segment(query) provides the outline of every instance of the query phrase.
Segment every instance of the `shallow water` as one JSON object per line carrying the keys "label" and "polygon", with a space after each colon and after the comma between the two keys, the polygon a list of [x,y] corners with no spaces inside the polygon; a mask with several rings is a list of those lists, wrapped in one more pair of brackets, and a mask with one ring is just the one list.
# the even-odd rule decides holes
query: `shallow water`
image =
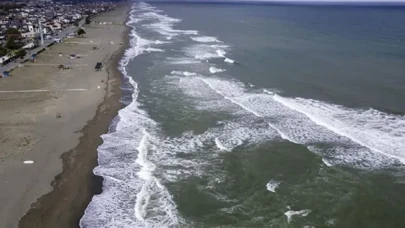
{"label": "shallow water", "polygon": [[401,213],[405,208],[404,195],[405,129],[405,103],[401,101],[405,91],[405,65],[401,56],[405,56],[405,30],[400,21],[404,21],[404,9],[364,8],[254,5],[156,4],[134,3],[128,25],[132,27],[131,44],[120,65],[126,79],[122,101],[127,105],[115,120],[109,133],[103,136],[104,143],[99,147],[99,165],[93,172],[104,177],[103,193],[94,197],[81,221],[81,227],[388,227],[405,227],[405,220]]}

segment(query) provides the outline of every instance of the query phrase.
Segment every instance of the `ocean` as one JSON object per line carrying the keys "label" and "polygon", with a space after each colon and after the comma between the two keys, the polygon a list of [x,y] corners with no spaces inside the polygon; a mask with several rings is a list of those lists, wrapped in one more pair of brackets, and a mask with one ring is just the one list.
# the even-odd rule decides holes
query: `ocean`
{"label": "ocean", "polygon": [[104,178],[102,193],[93,197],[80,222],[81,228],[186,227],[355,227],[376,228],[405,227],[405,171],[405,25],[405,8],[377,7],[228,4],[146,3],[134,2],[127,25],[131,28],[130,45],[121,61],[120,68],[124,76],[122,101],[125,105],[111,125],[109,133],[102,136],[104,142],[99,148],[98,165],[93,172]]}

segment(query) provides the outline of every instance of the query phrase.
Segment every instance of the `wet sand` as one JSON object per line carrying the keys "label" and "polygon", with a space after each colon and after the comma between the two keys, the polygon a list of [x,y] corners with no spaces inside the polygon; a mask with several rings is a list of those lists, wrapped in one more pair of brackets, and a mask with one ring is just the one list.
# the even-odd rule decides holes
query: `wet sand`
{"label": "wet sand", "polygon": [[[92,170],[97,164],[97,148],[102,142],[100,135],[107,132],[109,124],[122,106],[119,100],[121,96],[120,83],[121,74],[116,67],[127,44],[127,29],[124,25],[130,6],[121,4],[115,10],[98,15],[91,21],[104,21],[113,23],[104,25],[92,24],[85,26],[86,34],[82,37],[68,39],[63,43],[51,47],[39,55],[36,63],[27,63],[13,71],[10,78],[0,78],[0,205],[0,228],[25,227],[78,227],[78,223],[92,196],[101,190],[101,181],[93,175]],[[97,62],[102,62],[104,68],[98,72],[93,69]],[[59,63],[71,67],[66,70],[58,70]],[[70,59],[69,54],[81,55],[80,59]],[[33,164],[24,164],[24,161],[33,161]]]}

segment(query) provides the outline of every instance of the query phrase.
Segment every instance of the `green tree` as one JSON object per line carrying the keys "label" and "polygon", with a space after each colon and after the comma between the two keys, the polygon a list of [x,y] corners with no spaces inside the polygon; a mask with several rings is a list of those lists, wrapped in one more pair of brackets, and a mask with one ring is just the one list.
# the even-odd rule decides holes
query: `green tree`
{"label": "green tree", "polygon": [[5,47],[8,49],[16,49],[20,48],[20,46],[16,41],[21,38],[21,32],[19,31],[15,28],[8,28],[6,32],[6,35],[7,39]]}
{"label": "green tree", "polygon": [[16,38],[12,37],[9,37],[6,42],[5,46],[7,49],[11,49],[13,50],[18,49],[19,45],[16,42]]}
{"label": "green tree", "polygon": [[7,55],[8,52],[6,48],[2,46],[0,46],[0,56],[4,56]]}
{"label": "green tree", "polygon": [[23,59],[27,53],[26,50],[22,49],[18,50],[16,53],[16,57],[20,57],[18,58]]}
{"label": "green tree", "polygon": [[7,54],[7,55],[9,58],[13,58],[15,56],[15,52],[13,51],[9,51]]}
{"label": "green tree", "polygon": [[90,18],[88,17],[90,16],[86,17],[85,22],[85,24],[90,24],[91,22]]}
{"label": "green tree", "polygon": [[77,32],[78,35],[83,37],[84,34],[86,34],[85,30],[82,28],[80,28]]}
{"label": "green tree", "polygon": [[21,33],[18,29],[11,27],[6,30],[6,34],[7,38],[12,38],[10,37],[19,38],[21,37]]}

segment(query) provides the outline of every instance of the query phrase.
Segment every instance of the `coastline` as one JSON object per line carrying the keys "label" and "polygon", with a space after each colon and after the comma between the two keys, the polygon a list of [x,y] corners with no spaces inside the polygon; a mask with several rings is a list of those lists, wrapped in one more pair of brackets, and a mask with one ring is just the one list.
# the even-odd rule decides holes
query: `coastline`
{"label": "coastline", "polygon": [[[95,106],[95,114],[92,114],[92,107],[86,108],[87,112],[78,120],[79,111],[70,115],[62,113],[62,119],[67,119],[65,125],[74,120],[77,125],[84,122],[81,128],[73,132],[72,139],[66,139],[66,146],[61,146],[57,149],[77,145],[60,152],[58,157],[56,151],[42,152],[44,159],[49,159],[45,162],[52,162],[51,167],[52,172],[46,173],[47,177],[55,173],[59,173],[55,178],[54,174],[50,187],[49,182],[45,183],[42,177],[36,177],[28,182],[37,182],[39,190],[33,192],[38,195],[42,192],[46,193],[33,202],[28,199],[36,196],[28,197],[26,193],[32,183],[27,184],[25,193],[17,199],[27,205],[31,205],[28,212],[23,211],[25,206],[17,202],[7,202],[17,205],[15,210],[22,215],[20,216],[11,210],[8,212],[0,211],[8,221],[3,221],[0,226],[11,227],[37,227],[79,227],[79,222],[94,194],[100,193],[102,186],[102,178],[94,175],[93,170],[97,163],[97,148],[102,142],[100,135],[107,133],[112,120],[123,106],[120,101],[121,95],[121,73],[118,69],[119,62],[128,45],[128,33],[129,29],[126,25],[120,36],[121,46],[118,47],[118,42],[109,42],[117,47],[116,51],[111,52],[115,47],[104,48],[100,43],[100,50],[105,57],[103,61],[106,67],[105,78],[101,77],[103,85],[96,87],[100,82],[100,75],[95,76],[88,81],[97,90],[87,89],[97,94],[94,99],[89,99],[88,104]],[[0,162],[6,163],[4,170],[9,164],[16,165],[15,159],[21,161],[20,155],[25,157],[33,151],[48,148],[41,142],[59,138],[63,144],[64,137],[70,134],[66,134],[61,137],[51,137],[35,140],[30,138],[30,141],[35,141],[32,145],[28,145],[26,150],[16,155],[5,154],[0,157]],[[43,110],[52,110],[53,106],[70,105],[76,105],[71,101],[75,99],[66,100],[56,96],[52,98],[58,101],[63,100],[64,104],[58,104],[48,107],[51,102],[57,102],[49,99],[51,92],[32,96],[41,96],[41,102],[45,102]],[[129,10],[128,3],[120,4],[114,10],[117,14],[125,17],[123,24],[128,20]],[[17,178],[15,174],[0,170],[0,181],[7,184],[10,177]],[[43,119],[49,118],[40,113],[35,118],[32,125],[35,127]],[[52,71],[48,77],[41,68],[41,73],[47,77],[45,81],[48,86],[56,73]],[[52,153],[59,160],[53,163],[46,153]],[[6,122],[0,118],[0,124],[9,127],[10,123]],[[106,27],[101,33],[111,33],[110,28]],[[50,190],[44,189],[39,185],[48,185]],[[105,13],[96,16],[93,20],[105,16]],[[101,101],[97,102],[100,94],[104,94]],[[45,123],[51,128],[56,128],[49,123]],[[39,175],[43,175],[44,170],[39,170]],[[17,218],[24,215],[18,223]],[[21,95],[22,99],[26,99],[26,95]],[[117,29],[123,29],[118,26],[113,26]],[[33,130],[33,135],[37,136],[35,130]],[[10,185],[10,193],[14,188]],[[93,116],[87,120],[86,116]],[[9,218],[10,213],[14,218]],[[72,82],[80,85],[80,82]],[[86,76],[84,71],[82,76]],[[24,116],[24,121],[28,120]],[[47,53],[42,54],[46,57]],[[50,142],[54,144],[59,142]],[[74,138],[78,135],[77,140]],[[29,155],[34,158],[33,154]],[[62,168],[59,164],[61,161]]]}
{"label": "coastline", "polygon": [[[63,170],[52,182],[53,190],[49,193],[39,198],[37,203],[41,206],[34,205],[19,222],[19,228],[50,227],[79,227],[79,222],[92,198],[95,194],[99,194],[102,190],[102,177],[93,174],[93,170],[97,165],[97,148],[103,142],[100,136],[108,132],[108,129],[112,121],[123,106],[120,102],[121,94],[121,80],[122,74],[118,69],[119,63],[125,51],[129,45],[128,29],[127,25],[121,36],[123,44],[110,58],[106,70],[108,74],[108,78],[105,97],[102,103],[97,108],[96,116],[82,129],[83,134],[80,138],[79,144],[73,149],[63,154],[61,157],[63,161]],[[129,16],[129,9],[125,10],[126,18]],[[81,175],[76,175],[81,171]]]}
{"label": "coastline", "polygon": [[[63,161],[63,170],[61,174],[57,175],[52,183],[53,190],[39,199],[37,203],[42,205],[39,207],[35,206],[19,221],[19,228],[50,227],[79,227],[79,222],[92,198],[95,194],[99,194],[102,190],[102,184],[103,178],[93,174],[93,170],[97,165],[97,149],[102,143],[101,135],[107,133],[112,120],[116,117],[118,112],[123,106],[120,102],[121,94],[121,80],[122,74],[118,69],[119,63],[125,51],[129,45],[128,29],[127,25],[121,37],[123,44],[108,60],[109,63],[106,70],[108,74],[108,79],[105,96],[103,102],[99,105],[95,116],[82,130],[83,134],[80,138],[79,144],[73,149],[63,154],[61,157]],[[129,16],[129,10],[125,10],[126,18]],[[84,172],[83,175],[77,176],[78,172]],[[65,205],[67,201],[71,205]]]}

